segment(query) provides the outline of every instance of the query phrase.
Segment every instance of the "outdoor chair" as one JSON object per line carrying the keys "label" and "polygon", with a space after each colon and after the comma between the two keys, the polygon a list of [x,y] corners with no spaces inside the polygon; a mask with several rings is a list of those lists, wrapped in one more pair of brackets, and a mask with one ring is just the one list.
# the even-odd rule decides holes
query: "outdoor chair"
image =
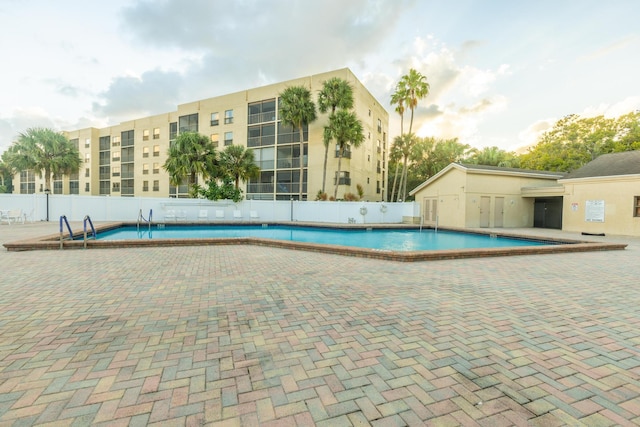
{"label": "outdoor chair", "polygon": [[233,218],[236,219],[242,219],[242,212],[239,210],[234,210],[233,214]]}
{"label": "outdoor chair", "polygon": [[225,214],[224,210],[216,210],[216,211],[215,215],[216,219],[223,219],[225,218]]}

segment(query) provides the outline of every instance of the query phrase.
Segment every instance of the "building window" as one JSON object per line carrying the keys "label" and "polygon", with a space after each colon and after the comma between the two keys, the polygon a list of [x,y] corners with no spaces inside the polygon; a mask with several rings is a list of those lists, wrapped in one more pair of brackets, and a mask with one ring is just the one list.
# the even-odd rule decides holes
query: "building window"
{"label": "building window", "polygon": [[256,125],[248,127],[248,134],[247,147],[256,147],[275,144],[275,123],[270,123],[268,124],[264,124]]}
{"label": "building window", "polygon": [[120,151],[118,150],[112,152],[112,161],[119,161],[120,159]]}
{"label": "building window", "polygon": [[143,181],[142,191],[144,192],[148,192],[149,190],[149,182],[147,181]]}
{"label": "building window", "polygon": [[128,130],[130,131],[125,131],[121,132],[121,135],[122,147],[129,147],[134,145],[134,130]]}
{"label": "building window", "polygon": [[90,138],[86,138],[85,141],[85,146],[86,148],[90,147],[91,141],[91,139]]}
{"label": "building window", "polygon": [[232,124],[233,122],[233,110],[226,110],[225,112],[225,116],[224,123],[227,124]]}
{"label": "building window", "polygon": [[143,163],[143,173],[144,175],[148,175],[149,173],[149,164],[145,163],[144,165]]}
{"label": "building window", "polygon": [[211,134],[211,141],[214,147],[218,147],[219,145],[219,134]]}
{"label": "building window", "polygon": [[120,167],[112,167],[112,175],[113,177],[117,177],[120,176]]}
{"label": "building window", "polygon": [[118,182],[113,182],[112,185],[112,192],[120,192],[120,183]]}
{"label": "building window", "polygon": [[121,145],[121,137],[119,136],[113,136],[112,139],[112,145],[113,147],[117,147]]}
{"label": "building window", "polygon": [[90,168],[85,168],[85,177],[90,177]]}
{"label": "building window", "polygon": [[159,172],[159,163],[153,163],[153,174],[158,174]]}
{"label": "building window", "polygon": [[198,112],[193,114],[179,117],[179,133],[188,132],[198,132]]}
{"label": "building window", "polygon": [[153,131],[153,139],[159,139],[160,137],[160,129],[158,128],[154,128]]}
{"label": "building window", "polygon": [[153,156],[155,157],[159,157],[160,155],[160,146],[158,145],[154,145],[153,148]]}
{"label": "building window", "polygon": [[90,155],[89,153],[85,153],[85,158],[84,162],[86,163],[90,163]]}
{"label": "building window", "polygon": [[[350,185],[351,183],[349,173],[348,171],[340,171],[340,176],[338,185]],[[334,185],[336,185],[337,175],[338,175],[337,170],[334,176]]]}
{"label": "building window", "polygon": [[85,183],[85,192],[90,192],[90,183],[86,182],[88,183]]}
{"label": "building window", "polygon": [[382,132],[382,123],[380,119],[378,119],[377,122],[377,129],[378,133]]}
{"label": "building window", "polygon": [[276,103],[275,99],[269,99],[271,100],[266,100],[249,104],[248,109],[248,124],[253,124],[267,122],[274,122],[276,119]]}
{"label": "building window", "polygon": [[143,141],[148,141],[150,136],[150,131],[148,129],[144,129],[143,132]]}
{"label": "building window", "polygon": [[149,156],[149,147],[143,147],[143,158],[148,158]]}
{"label": "building window", "polygon": [[219,113],[217,112],[213,113],[211,113],[211,120],[210,122],[211,126],[215,126],[219,125]]}
{"label": "building window", "polygon": [[[351,149],[350,145],[347,144],[343,146],[342,158],[346,158],[350,159],[351,157]],[[340,156],[340,145],[336,143],[335,154],[335,158],[339,158]]]}
{"label": "building window", "polygon": [[159,180],[154,180],[153,183],[153,191],[157,192],[158,190],[159,192]]}
{"label": "building window", "polygon": [[640,196],[635,196],[634,199],[634,217],[640,217]]}
{"label": "building window", "polygon": [[233,132],[225,132],[224,137],[224,144],[225,146],[232,145],[233,141]]}

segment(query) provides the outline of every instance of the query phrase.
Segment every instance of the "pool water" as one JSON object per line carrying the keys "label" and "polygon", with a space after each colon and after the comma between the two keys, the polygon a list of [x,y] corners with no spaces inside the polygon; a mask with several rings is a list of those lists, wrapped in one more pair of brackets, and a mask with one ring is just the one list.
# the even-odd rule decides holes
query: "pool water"
{"label": "pool water", "polygon": [[138,230],[135,226],[123,227],[98,233],[97,240],[173,239],[250,237],[366,248],[393,251],[413,251],[487,248],[548,245],[549,242],[502,237],[494,237],[487,235],[428,229],[421,230],[393,229],[338,229],[307,227],[293,227],[276,225],[226,226],[222,225],[210,226],[168,226],[153,226],[150,230],[146,228]]}

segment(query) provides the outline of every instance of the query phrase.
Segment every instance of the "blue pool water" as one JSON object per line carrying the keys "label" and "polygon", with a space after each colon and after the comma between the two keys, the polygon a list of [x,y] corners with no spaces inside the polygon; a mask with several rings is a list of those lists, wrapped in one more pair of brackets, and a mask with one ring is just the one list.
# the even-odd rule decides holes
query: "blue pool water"
{"label": "blue pool water", "polygon": [[484,235],[427,229],[422,230],[392,229],[337,229],[306,227],[292,227],[276,225],[228,226],[219,225],[211,226],[174,226],[168,225],[163,228],[154,226],[150,229],[138,230],[135,226],[119,228],[98,233],[98,240],[174,239],[209,238],[252,237],[292,241],[305,242],[396,251],[414,251],[456,249],[486,248],[547,245],[547,242],[499,237],[492,237]]}

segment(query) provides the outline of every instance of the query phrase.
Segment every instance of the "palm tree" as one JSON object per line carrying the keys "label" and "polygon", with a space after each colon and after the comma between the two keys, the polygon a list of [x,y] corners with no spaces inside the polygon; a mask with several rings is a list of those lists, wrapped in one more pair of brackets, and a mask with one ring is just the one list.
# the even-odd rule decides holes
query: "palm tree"
{"label": "palm tree", "polygon": [[241,179],[245,181],[250,178],[258,177],[260,169],[254,162],[254,152],[250,149],[246,149],[242,146],[238,145],[229,145],[220,154],[219,166],[222,174],[233,178],[235,182],[235,186],[236,190],[239,190],[239,183]]}
{"label": "palm tree", "polygon": [[401,135],[405,134],[404,133],[404,124],[405,102],[407,97],[406,88],[399,83],[396,87],[396,91],[392,94],[390,104],[392,105],[396,105],[395,111],[400,115],[401,121]]}
{"label": "palm tree", "polygon": [[[411,136],[414,117],[414,113],[420,99],[424,98],[428,95],[430,87],[426,80],[426,77],[419,72],[412,68],[407,75],[402,76],[396,88],[394,95],[398,98],[404,96],[404,104],[410,109],[411,113],[409,132]],[[407,176],[407,163],[411,150],[415,138],[411,137],[406,142],[403,152],[403,166],[401,182],[403,182],[402,191],[399,195],[404,200],[406,196]],[[392,95],[392,103],[394,99]]]}
{"label": "palm tree", "polygon": [[400,161],[402,157],[402,147],[404,139],[404,135],[395,136],[394,141],[389,154],[389,164],[395,164],[395,169],[390,201],[394,201],[396,194],[396,186],[398,177],[398,173],[400,169]]}
{"label": "palm tree", "polygon": [[45,190],[51,190],[51,175],[66,175],[78,172],[82,161],[80,157],[78,148],[60,133],[48,128],[29,128],[23,133],[19,134],[18,140],[10,147],[7,157],[9,166],[15,171],[32,170],[45,178]]}
{"label": "palm tree", "polygon": [[337,198],[338,187],[340,182],[341,162],[345,148],[349,146],[356,148],[360,146],[364,140],[364,132],[362,124],[354,112],[346,110],[339,110],[329,118],[328,133],[331,138],[337,141],[339,153],[338,162],[338,168],[336,176],[336,183],[334,193],[334,198]]}
{"label": "palm tree", "polygon": [[170,185],[179,186],[187,177],[190,190],[196,183],[196,179],[198,174],[202,175],[205,180],[207,177],[214,176],[216,172],[217,158],[215,147],[209,138],[196,132],[184,132],[179,134],[175,141],[170,146],[168,153],[168,157],[162,168],[169,173]]}
{"label": "palm tree", "polygon": [[[334,115],[337,108],[348,110],[352,108],[354,103],[353,90],[350,84],[345,80],[337,77],[333,77],[323,83],[323,87],[318,96],[318,105],[319,111],[324,114],[331,109],[330,116]],[[328,153],[329,147],[331,143],[330,133],[326,131],[329,128],[325,126],[324,139],[323,141],[325,148],[322,189],[322,193],[325,193],[326,173],[327,169]]]}
{"label": "palm tree", "polygon": [[399,85],[406,94],[405,102],[411,111],[411,115],[409,131],[411,135],[414,116],[414,112],[417,107],[419,100],[424,98],[428,95],[430,87],[429,83],[426,81],[426,77],[419,72],[412,68],[409,73],[401,78]]}
{"label": "palm tree", "polygon": [[311,98],[311,92],[306,88],[302,86],[293,86],[285,89],[280,95],[279,118],[283,124],[299,130],[300,140],[300,166],[299,189],[299,200],[303,200],[304,144],[303,131],[305,126],[316,120],[316,112],[315,105]]}

